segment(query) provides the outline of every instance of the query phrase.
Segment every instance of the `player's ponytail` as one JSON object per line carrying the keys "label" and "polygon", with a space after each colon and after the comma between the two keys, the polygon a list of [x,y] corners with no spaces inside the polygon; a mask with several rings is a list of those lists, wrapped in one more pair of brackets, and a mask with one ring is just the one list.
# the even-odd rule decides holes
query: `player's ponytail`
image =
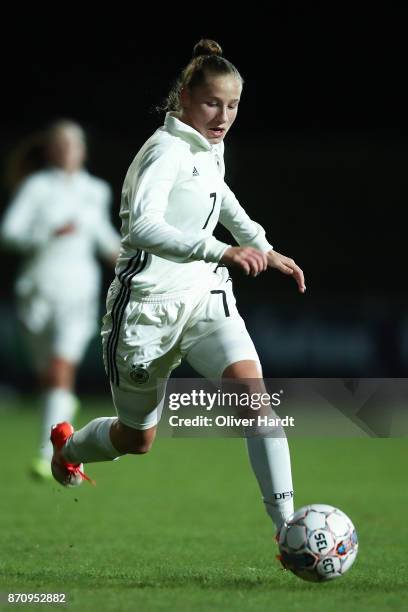
{"label": "player's ponytail", "polygon": [[24,178],[33,173],[46,167],[48,162],[46,151],[46,135],[44,131],[31,134],[18,143],[10,152],[6,161],[4,175],[4,181],[6,189],[11,193],[15,191]]}
{"label": "player's ponytail", "polygon": [[84,131],[80,125],[73,120],[64,118],[62,119],[57,119],[42,130],[31,134],[26,137],[13,148],[9,155],[5,165],[4,182],[7,190],[12,193],[26,177],[49,166],[50,162],[49,157],[49,148],[50,144],[60,130],[67,129],[74,130],[86,147],[86,136]]}
{"label": "player's ponytail", "polygon": [[209,39],[201,39],[194,47],[192,57],[190,61],[174,84],[163,105],[157,107],[157,110],[164,111],[181,111],[180,100],[180,93],[182,89],[188,88],[190,91],[196,87],[202,85],[205,81],[208,75],[216,76],[231,75],[238,79],[243,86],[244,80],[234,65],[223,56],[223,52],[221,47],[216,41]]}

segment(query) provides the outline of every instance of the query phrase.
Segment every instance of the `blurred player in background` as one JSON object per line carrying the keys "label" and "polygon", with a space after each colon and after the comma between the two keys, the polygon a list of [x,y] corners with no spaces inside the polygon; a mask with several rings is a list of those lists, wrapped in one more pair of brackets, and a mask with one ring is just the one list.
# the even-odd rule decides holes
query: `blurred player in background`
{"label": "blurred player in background", "polygon": [[[139,454],[147,452],[153,444],[161,409],[158,387],[159,379],[167,379],[183,358],[201,375],[211,379],[224,378],[243,382],[248,394],[264,390],[261,365],[255,348],[236,306],[230,277],[225,266],[234,266],[255,277],[270,267],[292,276],[302,294],[305,290],[303,273],[293,260],[274,251],[266,238],[264,229],[249,217],[224,181],[224,138],[236,118],[244,80],[236,69],[223,55],[217,42],[204,39],[195,46],[192,59],[168,97],[165,122],[142,147],[129,168],[122,191],[122,246],[116,269],[116,276],[108,293],[107,310],[102,331],[105,363],[118,416],[95,419],[76,433],[68,422],[57,425],[51,432],[54,449],[52,467],[55,478],[64,485],[81,483],[83,463],[108,460],[127,453]],[[283,431],[279,437],[254,436],[246,439],[251,464],[258,480],[266,508],[277,530],[293,510],[293,492],[289,449]],[[240,246],[233,247],[216,239],[212,234],[219,220],[226,227]]]}
{"label": "blurred player in background", "polygon": [[[109,213],[112,195],[109,185],[104,181],[91,175],[84,167],[87,149],[84,130],[72,120],[58,120],[43,134],[37,135],[12,161],[12,178],[19,183],[0,228],[3,245],[24,255],[24,261],[16,282],[17,310],[23,332],[43,394],[42,434],[39,453],[32,463],[32,473],[39,477],[51,476],[50,463],[52,452],[48,434],[53,423],[73,419],[79,403],[74,393],[76,370],[97,327],[100,285],[100,271],[96,253],[113,265],[119,252],[120,238],[110,221]],[[37,171],[32,172],[33,166],[37,166]]]}

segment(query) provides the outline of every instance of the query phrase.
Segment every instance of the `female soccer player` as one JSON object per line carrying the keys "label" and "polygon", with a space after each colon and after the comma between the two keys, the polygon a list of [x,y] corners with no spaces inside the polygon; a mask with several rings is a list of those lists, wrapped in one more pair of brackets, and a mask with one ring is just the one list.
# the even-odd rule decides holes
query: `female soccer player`
{"label": "female soccer player", "polygon": [[[127,453],[147,453],[153,444],[161,406],[157,396],[158,379],[166,379],[184,357],[200,375],[210,378],[219,378],[252,380],[258,388],[262,373],[258,355],[236,307],[230,280],[224,266],[234,266],[255,277],[270,266],[293,276],[301,292],[305,291],[303,273],[294,261],[272,250],[262,227],[250,219],[224,181],[223,141],[237,115],[243,81],[238,71],[223,55],[217,42],[204,39],[195,46],[192,59],[168,97],[165,122],[142,147],[129,168],[123,186],[121,207],[122,227],[122,245],[114,280],[107,296],[107,311],[102,330],[105,364],[118,417],[105,417],[94,420],[77,432],[66,422],[52,429],[51,437],[54,447],[53,474],[64,486],[81,483],[83,463],[113,459]],[[286,438],[248,437],[247,443],[251,464],[259,482],[266,508],[277,528],[293,511],[290,458]],[[228,229],[240,246],[231,246],[216,239],[212,234],[219,220]]]}
{"label": "female soccer player", "polygon": [[110,223],[109,212],[111,189],[106,182],[89,174],[83,167],[86,154],[85,136],[81,127],[70,120],[59,120],[50,127],[44,140],[49,164],[45,169],[32,173],[20,184],[2,223],[1,236],[5,244],[26,256],[24,264],[16,284],[18,312],[43,392],[42,438],[39,455],[32,463],[32,472],[39,477],[51,476],[50,463],[52,452],[49,436],[51,426],[57,422],[72,419],[77,406],[74,388],[76,368],[96,328],[100,282],[100,272],[95,255],[96,251],[111,263],[115,262],[120,246],[120,237]]}

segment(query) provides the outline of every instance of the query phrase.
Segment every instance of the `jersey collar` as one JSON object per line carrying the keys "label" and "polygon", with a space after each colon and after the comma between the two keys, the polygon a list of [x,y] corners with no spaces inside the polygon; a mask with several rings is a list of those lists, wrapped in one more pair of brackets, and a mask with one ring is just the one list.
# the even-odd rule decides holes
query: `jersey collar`
{"label": "jersey collar", "polygon": [[84,168],[79,169],[73,173],[68,173],[62,169],[56,166],[52,166],[48,168],[52,175],[58,180],[69,186],[80,185],[86,182],[87,178],[89,175],[88,171]]}
{"label": "jersey collar", "polygon": [[190,143],[193,143],[207,150],[211,151],[218,145],[211,145],[205,137],[193,128],[180,120],[175,112],[167,112],[164,125],[167,131],[174,135],[178,136]]}
{"label": "jersey collar", "polygon": [[61,178],[72,179],[77,179],[82,177],[86,175],[87,171],[83,168],[81,168],[72,173],[69,173],[64,170],[60,167],[51,165],[49,168],[51,172],[52,172],[57,176]]}

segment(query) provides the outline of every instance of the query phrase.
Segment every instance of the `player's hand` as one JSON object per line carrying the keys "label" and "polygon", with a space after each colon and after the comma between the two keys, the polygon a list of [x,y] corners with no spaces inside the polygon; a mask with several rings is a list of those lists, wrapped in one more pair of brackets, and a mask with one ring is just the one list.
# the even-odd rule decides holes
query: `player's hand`
{"label": "player's hand", "polygon": [[54,231],[54,236],[60,236],[72,233],[76,231],[76,225],[73,223],[68,223]]}
{"label": "player's hand", "polygon": [[275,268],[281,272],[285,274],[292,275],[296,282],[301,293],[304,293],[306,289],[303,272],[300,267],[296,264],[294,260],[283,255],[277,252],[272,250],[267,253],[268,266]]}
{"label": "player's hand", "polygon": [[219,262],[226,265],[230,265],[241,268],[247,275],[256,276],[267,269],[268,265],[266,254],[252,247],[229,247],[224,253]]}

